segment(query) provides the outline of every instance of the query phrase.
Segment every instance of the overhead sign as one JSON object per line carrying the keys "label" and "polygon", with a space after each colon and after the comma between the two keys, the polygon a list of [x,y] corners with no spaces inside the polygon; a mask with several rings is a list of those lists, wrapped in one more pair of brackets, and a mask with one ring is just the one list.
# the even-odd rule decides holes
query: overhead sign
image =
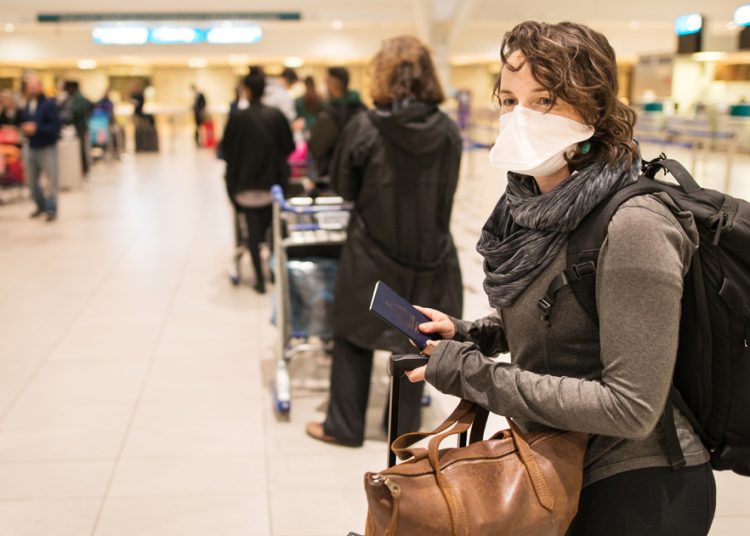
{"label": "overhead sign", "polygon": [[301,12],[188,12],[176,13],[158,12],[156,13],[42,13],[37,15],[37,22],[42,23],[120,22],[155,22],[178,21],[234,21],[238,20],[251,21],[301,21]]}
{"label": "overhead sign", "polygon": [[699,33],[703,27],[703,16],[697,13],[693,13],[680,16],[675,19],[675,33],[679,36],[689,35]]}
{"label": "overhead sign", "polygon": [[737,25],[742,26],[750,26],[750,4],[746,4],[741,6],[736,9],[734,17],[734,21]]}
{"label": "overhead sign", "polygon": [[263,35],[262,29],[255,25],[244,25],[242,26],[224,26],[213,28],[194,28],[182,26],[162,26],[154,28],[136,27],[100,27],[92,30],[92,37],[95,43],[107,45],[123,45],[168,44],[172,45],[209,43],[210,44],[251,44],[259,42]]}

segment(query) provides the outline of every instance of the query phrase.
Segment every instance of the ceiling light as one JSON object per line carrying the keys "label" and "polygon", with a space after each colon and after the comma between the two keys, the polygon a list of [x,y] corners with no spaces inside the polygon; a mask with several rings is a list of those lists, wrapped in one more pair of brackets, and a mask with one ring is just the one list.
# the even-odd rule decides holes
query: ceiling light
{"label": "ceiling light", "polygon": [[746,4],[741,6],[736,9],[734,16],[734,21],[737,25],[742,26],[746,26],[750,25],[750,4]]}
{"label": "ceiling light", "polygon": [[199,69],[200,68],[205,68],[208,64],[208,62],[206,58],[190,58],[188,61],[188,66],[191,68]]}
{"label": "ceiling light", "polygon": [[288,57],[284,59],[283,64],[285,67],[292,68],[298,68],[304,66],[304,60],[299,57]]}
{"label": "ceiling light", "polygon": [[12,23],[9,22],[4,24],[4,31],[8,33],[10,33],[14,31],[15,29],[15,25]]}
{"label": "ceiling light", "polygon": [[249,60],[249,56],[245,54],[229,54],[229,61],[230,65],[235,66],[244,66],[248,64]]}
{"label": "ceiling light", "polygon": [[262,29],[258,26],[252,26],[236,27],[232,26],[230,27],[219,27],[209,30],[207,34],[207,41],[212,44],[252,44],[260,41],[263,34]]}
{"label": "ceiling light", "polygon": [[343,23],[341,20],[337,19],[333,21],[332,21],[331,25],[332,29],[337,30],[337,31],[342,29],[343,27]]}
{"label": "ceiling light", "polygon": [[694,34],[700,32],[703,26],[703,16],[697,13],[688,14],[680,16],[675,19],[675,32],[678,36]]}
{"label": "ceiling light", "polygon": [[84,70],[88,70],[95,69],[97,66],[97,61],[93,59],[80,59],[77,64],[79,69]]}
{"label": "ceiling light", "polygon": [[188,44],[201,41],[202,36],[200,32],[195,29],[187,27],[159,27],[151,30],[149,42],[156,44]]}

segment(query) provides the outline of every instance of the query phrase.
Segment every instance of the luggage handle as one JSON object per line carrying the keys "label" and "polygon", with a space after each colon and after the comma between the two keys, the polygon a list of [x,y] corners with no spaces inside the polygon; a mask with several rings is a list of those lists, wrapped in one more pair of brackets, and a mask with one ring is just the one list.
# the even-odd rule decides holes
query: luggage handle
{"label": "luggage handle", "polygon": [[402,355],[394,355],[390,357],[388,371],[390,376],[394,378],[400,377],[404,373],[426,365],[430,357],[416,354],[404,354]]}
{"label": "luggage handle", "polygon": [[[555,500],[545,477],[535,458],[534,454],[517,425],[508,417],[508,422],[510,430],[510,436],[516,448],[519,457],[527,471],[538,500],[545,509],[553,512],[555,505]],[[441,482],[443,476],[440,471],[439,448],[443,440],[450,436],[465,432],[473,422],[476,412],[476,405],[469,403],[474,406],[470,411],[459,418],[457,423],[452,429],[435,436],[430,441],[427,449],[429,458],[441,487],[448,486],[448,482]],[[466,402],[462,401],[454,413]]]}

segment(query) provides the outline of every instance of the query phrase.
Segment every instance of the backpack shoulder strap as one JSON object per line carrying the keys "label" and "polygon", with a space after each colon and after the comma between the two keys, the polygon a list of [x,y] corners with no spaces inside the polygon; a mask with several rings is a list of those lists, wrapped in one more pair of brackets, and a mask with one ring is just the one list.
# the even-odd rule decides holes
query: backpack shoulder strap
{"label": "backpack shoulder strap", "polygon": [[606,236],[609,224],[613,216],[622,204],[633,197],[661,191],[660,184],[651,179],[642,176],[633,184],[625,187],[612,194],[591,211],[570,236],[567,247],[567,268],[552,280],[544,297],[539,300],[537,305],[545,322],[549,322],[549,313],[556,300],[557,293],[565,287],[570,286],[579,303],[596,325],[598,325],[598,316],[595,291],[596,283],[596,271],[599,252]]}

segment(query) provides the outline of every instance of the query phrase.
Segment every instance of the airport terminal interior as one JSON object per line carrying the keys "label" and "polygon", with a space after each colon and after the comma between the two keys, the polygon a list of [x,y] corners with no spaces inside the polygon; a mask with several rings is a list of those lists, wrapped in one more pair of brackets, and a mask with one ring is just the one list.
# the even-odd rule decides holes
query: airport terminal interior
{"label": "airport terminal interior", "polygon": [[[261,253],[268,284],[261,294],[241,235],[247,232],[228,198],[220,144],[238,89],[251,66],[261,66],[269,85],[282,83],[281,73],[293,70],[299,78],[281,91],[302,98],[308,76],[325,103],[331,66],[347,68],[350,88],[371,108],[372,59],[387,38],[413,34],[429,46],[446,98],[441,107],[457,125],[464,145],[450,225],[463,274],[463,318],[476,319],[492,312],[483,288],[484,270],[476,246],[481,229],[507,185],[505,173],[490,165],[487,155],[498,133],[498,110],[491,93],[500,68],[500,44],[504,34],[524,20],[581,22],[605,34],[616,51],[620,100],[637,113],[635,135],[646,160],[663,153],[683,163],[700,184],[750,201],[750,8],[738,0],[595,3],[580,1],[415,0],[347,1],[251,0],[94,2],[90,0],[0,0],[0,107],[23,106],[24,89],[34,78],[63,111],[78,92],[89,104],[82,130],[69,116],[58,140],[59,192],[55,214],[30,219],[35,206],[29,186],[29,143],[12,125],[0,128],[0,536],[327,536],[365,533],[367,506],[363,475],[386,469],[387,441],[382,412],[389,396],[388,352],[375,352],[364,444],[356,449],[314,440],[306,432],[306,423],[324,421],[329,397],[330,326],[311,336],[296,324],[296,313],[307,305],[328,324],[333,288],[330,272],[319,281],[294,272],[284,244],[296,236],[313,251],[317,242],[341,246],[345,239],[348,204],[332,195],[325,210],[314,212],[318,200],[274,197],[272,224]],[[750,535],[750,478],[716,470],[717,506],[710,536]],[[305,144],[310,134],[304,121],[292,110],[295,147],[291,184],[316,184],[316,163]],[[422,429],[430,430],[448,415],[458,400],[427,385],[422,402]],[[488,430],[505,428],[503,417],[491,415]],[[49,178],[42,174],[42,189],[50,190]]]}

